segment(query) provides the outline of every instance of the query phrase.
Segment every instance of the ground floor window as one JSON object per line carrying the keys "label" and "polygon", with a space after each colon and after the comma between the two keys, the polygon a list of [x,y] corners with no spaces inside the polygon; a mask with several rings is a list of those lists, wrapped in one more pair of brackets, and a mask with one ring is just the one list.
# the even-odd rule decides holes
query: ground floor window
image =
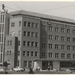
{"label": "ground floor window", "polygon": [[32,67],[32,61],[28,61],[28,67]]}
{"label": "ground floor window", "polygon": [[27,67],[27,61],[24,61],[24,67]]}
{"label": "ground floor window", "polygon": [[63,61],[61,62],[60,63],[60,67],[64,67],[62,68],[67,67],[67,68],[70,67],[75,67],[75,62],[73,61]]}

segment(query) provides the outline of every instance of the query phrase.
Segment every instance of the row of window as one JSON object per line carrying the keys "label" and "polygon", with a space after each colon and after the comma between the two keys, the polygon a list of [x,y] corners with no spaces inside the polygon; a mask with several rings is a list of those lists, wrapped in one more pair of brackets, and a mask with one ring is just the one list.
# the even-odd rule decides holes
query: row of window
{"label": "row of window", "polygon": [[33,51],[23,51],[23,56],[33,56],[37,57],[38,55],[38,53]]}
{"label": "row of window", "polygon": [[[67,29],[67,31],[65,28],[61,28],[60,32],[59,29],[59,27],[55,27],[54,31],[55,29],[55,32],[59,32],[63,33],[67,32],[65,33],[71,33],[71,29]],[[50,31],[53,31],[53,26],[48,25],[50,26],[48,27]]]}
{"label": "row of window", "polygon": [[[60,44],[55,44],[55,49],[61,49],[59,48],[64,49],[66,48],[64,47],[67,47],[67,50],[71,50],[72,47],[72,50],[75,50],[75,46],[67,45],[68,46],[62,45],[64,44],[58,45]],[[53,48],[53,44],[49,44],[49,49],[52,49]]]}
{"label": "row of window", "polygon": [[29,46],[34,47],[38,47],[38,42],[28,41],[23,41],[23,46]]}
{"label": "row of window", "polygon": [[[71,54],[67,54],[67,57],[65,53],[61,53],[61,58],[67,58],[65,57],[70,58],[71,58]],[[55,58],[59,58],[59,53],[55,53]],[[51,53],[49,53],[49,57],[53,57],[53,54]],[[73,58],[75,58],[75,54],[73,54]]]}
{"label": "row of window", "polygon": [[12,45],[12,40],[8,40],[7,43],[7,45]]}
{"label": "row of window", "polygon": [[39,28],[39,27],[38,23],[30,22],[26,22],[25,20],[24,25],[26,27],[30,27],[35,28]]}
{"label": "row of window", "polygon": [[[73,36],[72,40],[71,37],[67,37],[66,39],[68,42],[71,41],[75,42],[75,38]],[[61,41],[65,41],[65,36],[62,36],[60,37]],[[49,40],[53,40],[53,35],[49,35]],[[55,40],[59,40],[59,36],[57,35],[55,35]]]}
{"label": "row of window", "polygon": [[24,32],[24,36],[35,37],[39,37],[38,34],[38,32],[31,32],[27,31],[29,32],[25,31]]}

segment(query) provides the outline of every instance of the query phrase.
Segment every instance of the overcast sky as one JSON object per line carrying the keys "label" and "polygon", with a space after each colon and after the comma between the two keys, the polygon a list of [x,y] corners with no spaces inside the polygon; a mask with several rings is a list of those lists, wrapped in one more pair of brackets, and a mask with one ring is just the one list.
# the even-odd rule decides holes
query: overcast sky
{"label": "overcast sky", "polygon": [[7,8],[9,12],[19,10],[25,10],[35,12],[46,14],[51,15],[63,17],[73,19],[75,20],[75,1],[73,2],[56,2],[58,1],[54,2],[49,1],[45,2],[39,2],[41,1],[36,2],[32,2],[28,1],[30,2],[24,1],[22,1],[18,2],[20,1],[16,2],[15,1],[11,2],[13,1],[7,2],[2,2],[1,0],[0,5],[0,11],[1,9],[1,5],[4,4],[5,4],[6,8],[6,10]]}

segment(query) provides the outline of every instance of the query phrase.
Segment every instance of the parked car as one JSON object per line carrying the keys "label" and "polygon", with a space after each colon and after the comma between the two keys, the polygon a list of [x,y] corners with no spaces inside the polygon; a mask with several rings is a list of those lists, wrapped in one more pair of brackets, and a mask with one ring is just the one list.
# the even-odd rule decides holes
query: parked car
{"label": "parked car", "polygon": [[22,71],[24,71],[24,69],[20,67],[17,67],[12,69],[17,72]]}

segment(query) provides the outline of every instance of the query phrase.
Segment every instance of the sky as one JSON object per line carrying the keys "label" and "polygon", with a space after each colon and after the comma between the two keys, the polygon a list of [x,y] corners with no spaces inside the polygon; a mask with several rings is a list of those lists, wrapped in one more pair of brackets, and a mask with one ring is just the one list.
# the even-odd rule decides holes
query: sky
{"label": "sky", "polygon": [[50,15],[61,17],[72,19],[74,19],[75,21],[75,1],[70,2],[72,1],[68,2],[69,1],[63,2],[65,1],[61,2],[55,1],[57,2],[53,1],[54,2],[50,1],[44,1],[46,2],[42,1],[36,1],[38,2],[34,1],[36,2],[32,1],[27,1],[29,2],[25,1],[11,1],[7,2],[9,1],[6,2],[0,1],[0,11],[2,9],[1,6],[3,3],[5,6],[6,10],[8,10],[8,12],[20,10],[25,10],[39,13]]}

